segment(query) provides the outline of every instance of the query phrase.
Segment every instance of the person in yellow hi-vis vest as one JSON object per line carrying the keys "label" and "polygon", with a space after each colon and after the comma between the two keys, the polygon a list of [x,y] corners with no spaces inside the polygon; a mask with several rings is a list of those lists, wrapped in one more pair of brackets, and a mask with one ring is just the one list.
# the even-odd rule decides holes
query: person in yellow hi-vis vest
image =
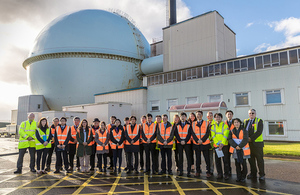
{"label": "person in yellow hi-vis vest", "polygon": [[[214,159],[213,161],[214,151],[213,141],[212,139],[211,132],[210,132],[210,136],[209,137],[211,148],[209,150],[210,166],[210,175],[213,175],[214,171]],[[212,124],[214,124],[213,113],[212,111],[208,111],[207,114],[207,130],[208,128],[209,132],[211,129]]]}
{"label": "person in yellow hi-vis vest", "polygon": [[28,120],[21,123],[19,130],[19,136],[20,134],[18,147],[19,151],[19,155],[17,163],[17,170],[13,173],[18,174],[22,173],[23,161],[23,159],[27,149],[28,148],[30,155],[30,171],[32,172],[36,172],[35,168],[34,170],[35,164],[35,151],[36,153],[35,144],[35,138],[34,140],[37,124],[36,126],[36,121],[34,121],[35,116],[33,113],[29,113],[31,114],[28,114]]}
{"label": "person in yellow hi-vis vest", "polygon": [[229,179],[229,165],[228,158],[229,152],[228,147],[228,140],[229,130],[227,125],[222,121],[223,115],[220,113],[215,113],[214,116],[215,122],[211,127],[211,135],[214,143],[215,153],[215,161],[218,174],[218,179],[224,178],[223,177],[223,172],[222,167],[221,158],[223,158],[224,168],[224,176],[225,180]]}

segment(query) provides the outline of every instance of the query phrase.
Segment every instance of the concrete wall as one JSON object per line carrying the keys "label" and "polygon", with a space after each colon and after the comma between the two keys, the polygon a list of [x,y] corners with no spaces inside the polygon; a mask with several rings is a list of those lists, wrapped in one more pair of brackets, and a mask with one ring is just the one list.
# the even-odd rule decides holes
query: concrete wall
{"label": "concrete wall", "polygon": [[159,41],[159,42],[152,43],[150,46],[151,50],[151,57],[161,55],[163,54],[163,41]]}
{"label": "concrete wall", "polygon": [[[148,92],[147,96],[148,102],[155,100],[160,100],[160,110],[151,112],[150,103],[147,104],[147,111],[154,115],[159,114],[163,114],[167,112],[167,100],[177,98],[178,100],[178,104],[186,104],[186,97],[198,97],[198,103],[208,102],[208,96],[210,95],[221,94],[228,108],[234,111],[234,117],[238,117],[242,119],[248,118],[248,110],[254,107],[257,111],[257,117],[261,118],[265,121],[264,130],[264,136],[265,140],[300,141],[300,129],[299,125],[300,115],[300,79],[299,75],[300,69],[300,63],[283,66],[274,67],[267,69],[262,69],[231,74],[204,78],[172,83],[158,85],[148,86]],[[265,105],[265,90],[275,90],[280,88],[284,94],[282,96],[283,104]],[[268,135],[268,121],[284,121],[285,135]],[[249,106],[235,106],[235,93],[240,93],[243,92],[249,92]]]}
{"label": "concrete wall", "polygon": [[190,19],[163,29],[163,38],[164,72],[165,72],[208,63],[231,58],[236,57],[235,40],[235,34],[225,26],[223,17],[215,11],[213,12],[207,13]]}

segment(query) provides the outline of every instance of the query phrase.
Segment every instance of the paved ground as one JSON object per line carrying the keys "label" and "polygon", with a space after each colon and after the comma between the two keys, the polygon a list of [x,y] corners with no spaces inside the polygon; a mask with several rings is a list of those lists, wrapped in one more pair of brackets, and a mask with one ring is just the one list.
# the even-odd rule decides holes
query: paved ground
{"label": "paved ground", "polygon": [[[265,162],[267,178],[265,182],[260,182],[256,180],[247,180],[245,184],[236,182],[234,173],[232,177],[229,181],[222,180],[218,180],[214,177],[207,179],[203,174],[200,178],[186,177],[185,175],[181,177],[177,176],[174,169],[174,176],[164,175],[154,175],[147,176],[142,173],[129,175],[124,172],[114,175],[109,172],[105,173],[100,172],[86,173],[81,173],[75,172],[71,174],[62,173],[54,175],[52,171],[48,174],[39,176],[30,172],[28,167],[29,159],[29,155],[25,154],[23,174],[15,175],[13,173],[16,168],[17,155],[3,156],[0,157],[0,194],[79,194],[161,194],[165,193],[172,194],[228,194],[232,195],[249,194],[299,194],[300,178],[300,160],[282,160],[266,159]],[[0,142],[8,141],[1,137]],[[15,150],[14,146],[9,148]],[[232,163],[233,171],[235,168]]]}

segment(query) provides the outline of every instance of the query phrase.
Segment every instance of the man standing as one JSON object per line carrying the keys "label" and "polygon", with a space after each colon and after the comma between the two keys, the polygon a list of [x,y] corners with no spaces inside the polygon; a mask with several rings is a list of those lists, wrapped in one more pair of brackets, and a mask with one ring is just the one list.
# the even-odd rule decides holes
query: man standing
{"label": "man standing", "polygon": [[[108,156],[110,159],[110,166],[106,169],[113,169],[113,153],[109,144],[109,151]],[[116,118],[117,120],[116,116],[111,116],[110,119],[110,124],[107,125],[108,134],[109,132],[110,134],[110,129],[114,126],[115,122]]]}
{"label": "man standing", "polygon": [[54,138],[54,136],[56,128],[59,124],[59,118],[55,117],[52,121],[53,124],[52,124],[50,128],[51,130],[52,137],[51,144],[51,148],[49,150],[47,158],[46,171],[50,172],[51,168],[51,164],[53,152],[55,147]]}
{"label": "man standing", "polygon": [[[140,158],[140,171],[144,171],[144,157],[143,153],[144,155],[144,150],[143,141],[142,134],[141,137],[139,141],[140,141],[140,152],[139,150]],[[140,128],[142,128],[142,126],[146,123],[147,119],[147,118],[144,114],[141,118],[141,125],[140,123],[141,127]]]}
{"label": "man standing", "polygon": [[30,155],[30,171],[32,172],[36,172],[35,168],[34,170],[35,164],[35,151],[36,153],[35,144],[35,140],[34,138],[37,126],[36,121],[34,121],[35,115],[31,112],[28,116],[28,120],[21,123],[19,130],[19,136],[20,134],[18,147],[19,151],[19,155],[17,163],[17,170],[13,173],[18,174],[22,173],[23,161],[23,159],[27,149],[28,148]]}
{"label": "man standing", "polygon": [[191,133],[192,129],[191,124],[186,121],[187,117],[186,113],[182,112],[180,115],[180,123],[178,124],[176,129],[174,133],[177,140],[178,145],[179,163],[179,176],[182,176],[183,174],[183,152],[184,150],[186,155],[187,161],[187,176],[189,177],[191,176],[190,171],[191,173],[191,163],[192,165],[191,158],[190,160],[192,150],[191,145]]}
{"label": "man standing", "polygon": [[249,116],[249,118],[244,120],[245,127],[248,132],[249,138],[249,144],[251,153],[249,161],[250,165],[250,174],[246,177],[249,179],[256,179],[257,177],[257,173],[256,160],[259,171],[259,180],[264,181],[265,179],[264,163],[263,154],[263,150],[264,144],[262,132],[263,132],[263,120],[259,118],[256,117],[256,110],[251,108],[248,112]]}
{"label": "man standing", "polygon": [[[92,155],[90,157],[90,167],[91,165],[90,171],[94,171],[95,165],[95,161],[96,151],[97,143],[95,141],[95,136],[97,132],[97,130],[98,132],[100,128],[99,124],[100,126],[100,120],[98,118],[94,118],[93,123],[92,127],[91,125],[91,129],[93,136],[93,140],[90,144],[92,145]],[[98,160],[97,167],[99,167],[98,164],[99,166],[99,162]]]}
{"label": "man standing", "polygon": [[[213,140],[211,134],[211,133],[210,131],[209,141],[210,139],[210,144],[211,146],[209,150],[210,166],[210,175],[213,175],[214,171],[214,151]],[[207,112],[207,130],[211,130],[211,127],[214,123],[215,122],[213,118],[213,113],[214,112],[211,111]]]}
{"label": "man standing", "polygon": [[161,175],[166,173],[166,157],[167,155],[168,163],[168,173],[169,175],[173,175],[172,170],[172,149],[173,145],[174,131],[172,130],[172,126],[170,122],[168,121],[168,117],[165,113],[163,116],[163,123],[158,124],[157,127],[157,131],[158,147],[160,148],[162,161],[161,162],[161,171],[159,174]]}
{"label": "man standing", "polygon": [[[227,120],[224,121],[225,123],[228,127],[231,132],[234,128],[234,125],[232,121],[233,117],[233,115],[234,115],[232,110],[227,110],[225,114],[227,119]],[[231,154],[228,150],[228,152],[229,156],[228,154],[229,170],[229,175],[230,177],[232,173],[231,162]],[[229,145],[228,149],[230,149],[230,145],[228,142],[228,147]]]}
{"label": "man standing", "polygon": [[141,133],[143,140],[143,146],[145,151],[146,159],[146,168],[145,173],[148,174],[150,173],[150,155],[151,153],[152,169],[152,173],[155,174],[156,168],[156,162],[155,164],[156,158],[155,154],[156,142],[156,124],[152,122],[152,115],[148,113],[147,116],[147,122],[143,124],[141,124],[142,126]]}
{"label": "man standing", "polygon": [[[70,166],[69,171],[71,171],[72,173],[74,166],[74,157],[76,153],[77,142],[76,137],[78,127],[80,122],[80,118],[77,116],[73,118],[73,122],[74,124],[75,125],[71,126],[71,135],[70,140],[68,144],[68,154]],[[79,158],[77,156],[77,166],[79,169],[80,165]]]}

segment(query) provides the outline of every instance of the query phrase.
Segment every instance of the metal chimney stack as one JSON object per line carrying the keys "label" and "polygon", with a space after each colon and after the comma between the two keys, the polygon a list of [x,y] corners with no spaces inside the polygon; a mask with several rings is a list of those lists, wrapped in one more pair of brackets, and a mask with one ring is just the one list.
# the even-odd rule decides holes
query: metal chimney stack
{"label": "metal chimney stack", "polygon": [[176,0],[169,0],[169,25],[172,25],[177,23],[176,10]]}

